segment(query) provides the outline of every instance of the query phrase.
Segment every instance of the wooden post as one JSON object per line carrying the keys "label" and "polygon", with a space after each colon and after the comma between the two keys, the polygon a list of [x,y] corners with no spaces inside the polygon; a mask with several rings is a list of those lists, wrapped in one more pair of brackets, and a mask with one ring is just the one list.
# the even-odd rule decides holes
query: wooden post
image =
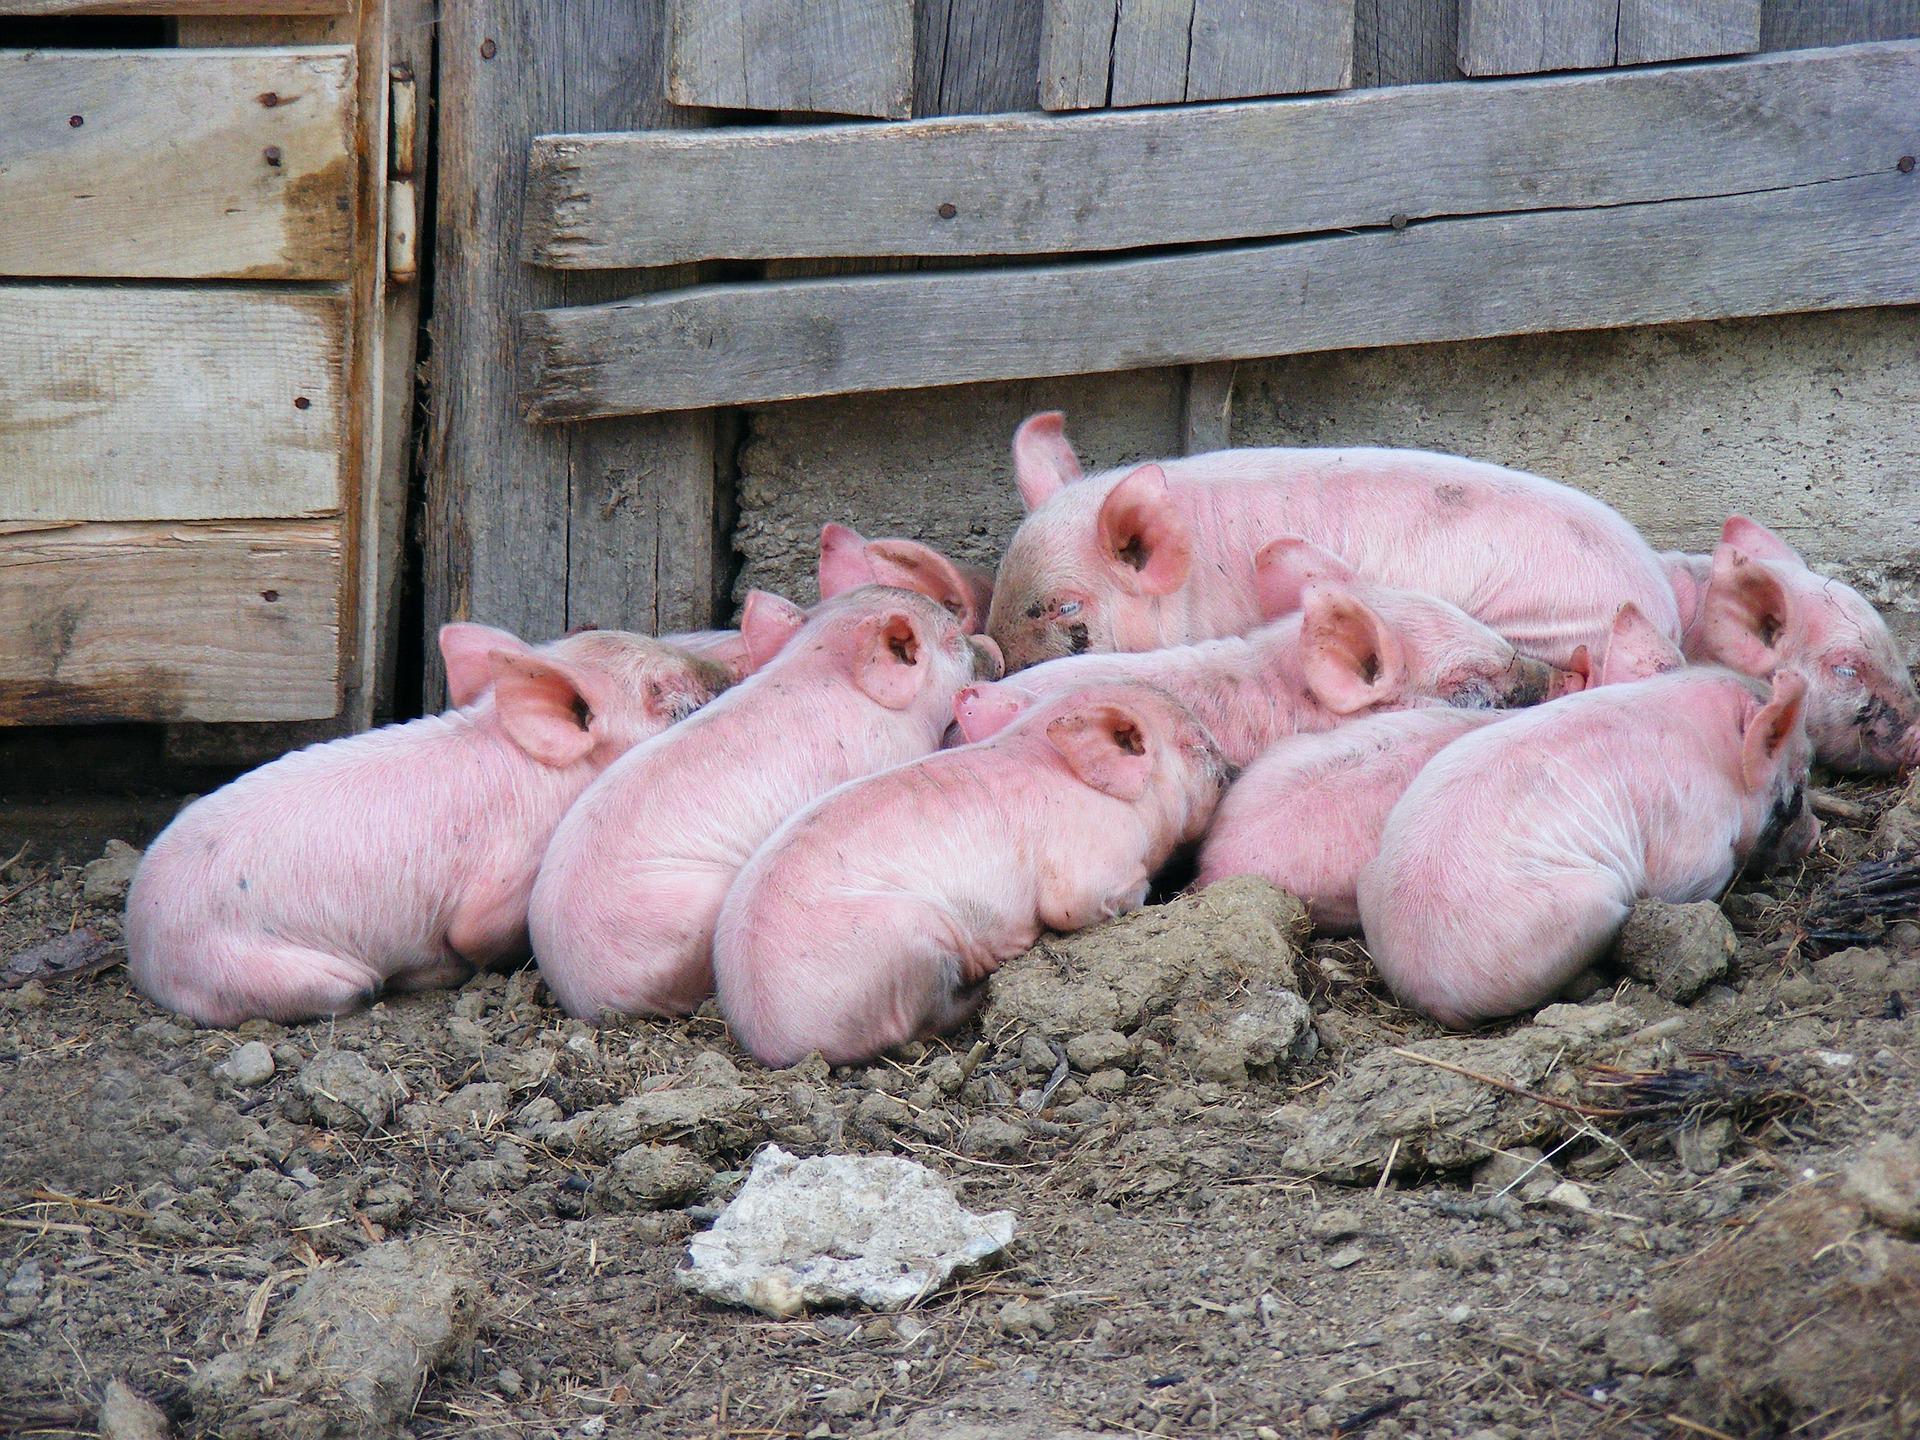
{"label": "wooden post", "polygon": [[1182,453],[1189,455],[1207,453],[1228,448],[1231,443],[1231,412],[1235,362],[1227,361],[1187,367],[1182,429]]}
{"label": "wooden post", "polygon": [[513,327],[517,313],[557,302],[609,300],[693,278],[687,271],[598,276],[554,274],[521,263],[516,234],[530,141],[534,133],[698,126],[705,116],[669,105],[664,96],[665,0],[467,0],[442,9],[438,217],[429,460],[423,533],[428,709],[439,703],[443,680],[433,634],[446,619],[470,618],[543,639],[582,623],[651,630],[704,627],[715,614],[716,420],[706,411],[557,429],[527,425],[513,398]]}

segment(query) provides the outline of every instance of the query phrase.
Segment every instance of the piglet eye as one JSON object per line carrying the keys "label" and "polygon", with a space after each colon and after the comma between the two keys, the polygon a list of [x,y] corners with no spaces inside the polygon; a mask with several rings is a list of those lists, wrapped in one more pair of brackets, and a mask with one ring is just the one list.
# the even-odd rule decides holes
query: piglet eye
{"label": "piglet eye", "polygon": [[1857,677],[1858,672],[1856,667],[1849,665],[1834,666],[1833,674],[1838,678],[1851,680]]}
{"label": "piglet eye", "polygon": [[1063,602],[1059,607],[1057,613],[1060,618],[1067,619],[1077,615],[1082,610],[1082,602],[1075,600]]}

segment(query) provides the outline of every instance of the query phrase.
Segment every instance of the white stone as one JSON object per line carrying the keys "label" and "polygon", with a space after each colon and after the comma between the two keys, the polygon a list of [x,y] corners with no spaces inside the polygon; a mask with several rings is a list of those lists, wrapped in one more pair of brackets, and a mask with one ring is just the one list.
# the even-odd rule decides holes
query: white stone
{"label": "white stone", "polygon": [[226,1060],[216,1067],[215,1073],[239,1088],[250,1088],[263,1084],[276,1073],[276,1065],[272,1052],[263,1042],[256,1040],[243,1043],[230,1053]]}
{"label": "white stone", "polygon": [[777,1318],[795,1315],[805,1306],[855,1303],[879,1309],[898,1309],[936,1288],[958,1271],[979,1264],[1002,1251],[1012,1239],[1016,1219],[1008,1210],[979,1216],[960,1206],[947,1182],[918,1163],[891,1157],[828,1156],[802,1159],[771,1145],[757,1155],[746,1185],[709,1230],[692,1238],[688,1266],[676,1275],[683,1286],[714,1299],[754,1308]]}

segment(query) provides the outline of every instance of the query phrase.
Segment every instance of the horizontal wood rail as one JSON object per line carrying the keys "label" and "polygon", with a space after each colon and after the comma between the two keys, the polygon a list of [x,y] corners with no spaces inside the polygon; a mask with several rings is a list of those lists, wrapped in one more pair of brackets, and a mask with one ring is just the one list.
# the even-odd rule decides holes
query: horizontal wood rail
{"label": "horizontal wood rail", "polygon": [[1779,54],[1728,62],[1541,79],[1383,88],[1328,97],[1057,117],[1026,114],[882,124],[538,136],[533,143],[522,224],[523,258],[556,268],[626,268],[717,258],[1048,255],[1287,236],[1418,219],[1599,206],[1781,188],[1880,169],[1920,142],[1920,42],[1904,41]]}

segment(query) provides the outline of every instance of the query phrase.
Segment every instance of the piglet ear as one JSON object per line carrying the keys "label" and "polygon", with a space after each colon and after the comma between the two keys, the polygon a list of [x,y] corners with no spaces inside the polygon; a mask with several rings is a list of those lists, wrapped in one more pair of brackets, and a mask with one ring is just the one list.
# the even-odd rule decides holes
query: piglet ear
{"label": "piglet ear", "polygon": [[806,623],[806,612],[777,594],[753,589],[748,594],[742,608],[741,633],[746,648],[750,672],[757,671],[770,662]]}
{"label": "piglet ear", "polygon": [[1055,718],[1046,725],[1046,735],[1077,777],[1093,789],[1125,802],[1138,801],[1145,793],[1152,766],[1146,727],[1135,713],[1121,705],[1102,702]]}
{"label": "piglet ear", "polygon": [[463,708],[479,699],[493,682],[491,655],[500,651],[524,654],[531,653],[531,647],[507,631],[471,622],[455,622],[441,626],[438,641],[445,668],[449,707]]}
{"label": "piglet ear", "polygon": [[1770,698],[1747,724],[1742,743],[1742,778],[1748,790],[1756,793],[1771,787],[1786,748],[1797,733],[1803,729],[1807,681],[1797,670],[1783,669],[1775,674]]}
{"label": "piglet ear", "polygon": [[1736,514],[1725,521],[1720,544],[1749,558],[1804,568],[1804,560],[1797,551],[1774,532],[1750,518]]}
{"label": "piglet ear", "polygon": [[1331,552],[1301,537],[1281,535],[1259,550],[1254,562],[1256,590],[1262,617],[1270,621],[1292,613],[1301,608],[1306,587],[1316,581],[1343,583],[1357,579],[1356,573],[1348,563]]}
{"label": "piglet ear", "polygon": [[915,619],[904,611],[891,611],[864,619],[855,631],[853,680],[860,690],[886,709],[905,710],[917,698],[931,668],[931,656]]}
{"label": "piglet ear", "polygon": [[954,615],[964,631],[971,635],[982,630],[991,598],[992,578],[971,566],[965,566],[929,546],[907,539],[882,539],[867,543],[866,554],[876,583],[912,590],[932,598]]}
{"label": "piglet ear", "polygon": [[1700,632],[1710,657],[1750,675],[1767,675],[1779,664],[1783,653],[1782,641],[1792,619],[1792,597],[1771,561],[1748,553],[1740,544],[1723,541],[1715,550]]}
{"label": "piglet ear", "polygon": [[1004,683],[977,683],[963,688],[955,698],[955,721],[967,743],[978,743],[998,733],[1036,702],[1036,697],[1016,685]]}
{"label": "piglet ear", "polygon": [[1173,593],[1185,583],[1191,567],[1191,537],[1168,488],[1164,471],[1157,463],[1138,467],[1120,480],[1102,503],[1097,522],[1099,543],[1115,570],[1122,587],[1136,594],[1161,596]]}
{"label": "piglet ear", "polygon": [[1304,596],[1301,644],[1302,668],[1310,693],[1336,714],[1351,714],[1401,696],[1405,685],[1405,662],[1399,637],[1376,612],[1341,586],[1318,583],[1309,586]]}
{"label": "piglet ear", "polygon": [[820,599],[826,600],[863,585],[879,583],[868,553],[868,542],[854,530],[834,522],[822,527],[819,546],[818,580]]}
{"label": "piglet ear", "polygon": [[585,675],[576,668],[537,654],[495,651],[491,658],[496,716],[511,739],[535,761],[559,769],[584,759],[592,751],[597,737],[595,688]]}
{"label": "piglet ear", "polygon": [[1672,640],[1657,629],[1634,602],[1628,601],[1620,607],[1612,621],[1600,673],[1599,684],[1607,685],[1647,678],[1680,668],[1686,663],[1684,657]]}
{"label": "piglet ear", "polygon": [[1034,415],[1021,424],[1014,435],[1012,448],[1016,483],[1025,508],[1029,512],[1036,510],[1066,486],[1082,478],[1084,472],[1079,459],[1065,434],[1063,412],[1049,411]]}

